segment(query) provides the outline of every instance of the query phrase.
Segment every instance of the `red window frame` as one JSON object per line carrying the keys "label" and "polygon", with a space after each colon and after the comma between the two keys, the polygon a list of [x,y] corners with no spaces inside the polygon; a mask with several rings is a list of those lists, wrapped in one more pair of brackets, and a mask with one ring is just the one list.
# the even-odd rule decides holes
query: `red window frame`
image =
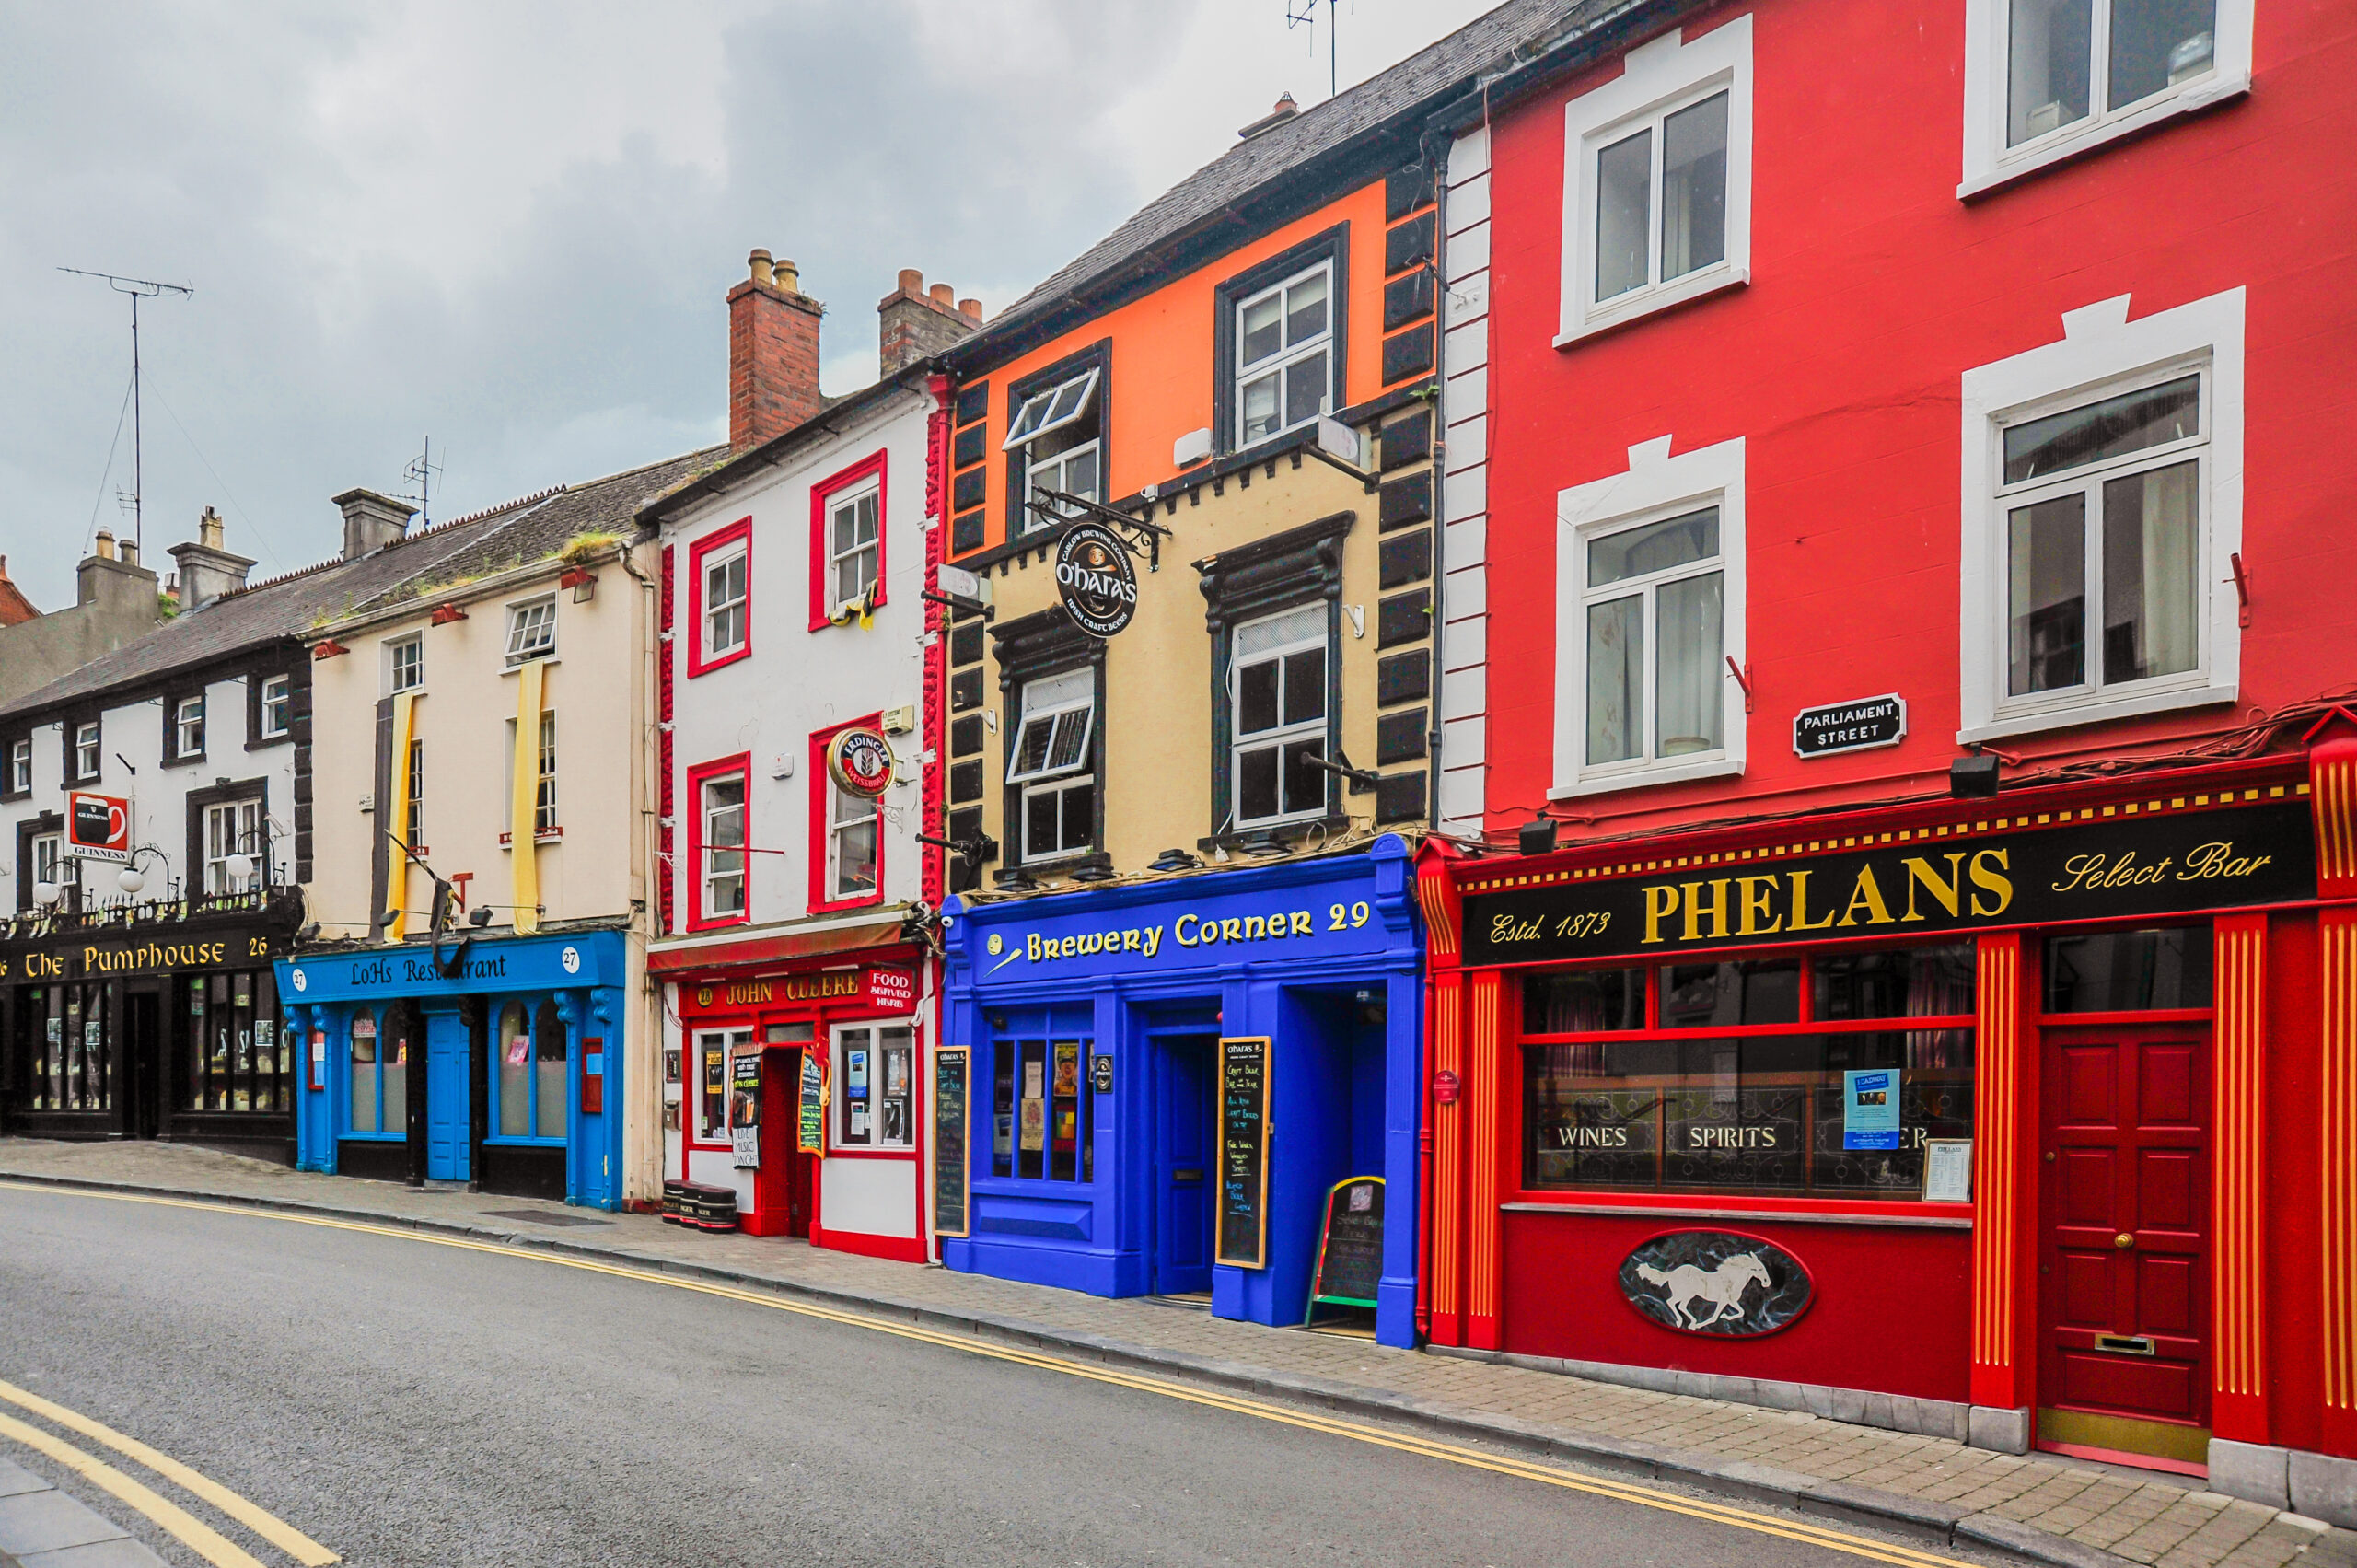
{"label": "red window frame", "polygon": [[828,531],[830,500],[836,494],[873,478],[877,481],[878,508],[877,570],[873,605],[879,607],[886,603],[888,576],[888,450],[880,448],[864,459],[811,485],[809,628],[814,633],[830,625],[829,578],[830,555]]}
{"label": "red window frame", "polygon": [[862,726],[881,727],[879,712],[850,720],[811,734],[809,745],[809,819],[810,833],[809,912],[819,913],[868,907],[882,903],[886,872],[883,800],[879,796],[875,803],[877,825],[877,857],[875,889],[871,894],[847,899],[830,899],[830,803],[835,783],[826,766],[826,750],[832,738],[845,729]]}
{"label": "red window frame", "polygon": [[[690,848],[686,929],[694,932],[749,923],[752,888],[750,872],[753,857],[750,852],[751,797],[749,751],[689,767],[686,773],[687,797],[691,818],[688,838]],[[732,773],[741,774],[746,784],[747,848],[744,872],[746,894],[744,912],[731,916],[707,918],[702,907],[702,891],[706,850],[701,789],[708,780]]]}
{"label": "red window frame", "polygon": [[[689,544],[689,627],[691,634],[687,666],[690,679],[748,657],[751,651],[751,584],[750,541],[752,518],[749,516]],[[745,639],[736,651],[707,659],[702,641],[705,627],[703,592],[706,558],[741,541],[746,549],[747,621]]]}

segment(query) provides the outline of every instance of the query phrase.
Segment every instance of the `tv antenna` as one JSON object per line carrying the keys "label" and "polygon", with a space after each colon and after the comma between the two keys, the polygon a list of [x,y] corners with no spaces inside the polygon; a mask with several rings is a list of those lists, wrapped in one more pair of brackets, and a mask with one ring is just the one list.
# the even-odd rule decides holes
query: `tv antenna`
{"label": "tv antenna", "polygon": [[[1326,6],[1329,60],[1329,99],[1339,94],[1336,11],[1339,0],[1323,0]],[[1315,26],[1319,0],[1286,0],[1287,25],[1289,29],[1295,26],[1306,25]]]}
{"label": "tv antenna", "polygon": [[168,293],[185,296],[193,295],[192,287],[166,283],[126,277],[61,266],[59,272],[107,281],[114,291],[130,297],[133,357],[133,411],[134,433],[134,472],[130,502],[134,522],[134,543],[144,554],[144,454],[142,437],[140,385],[139,304],[142,299],[157,297]]}
{"label": "tv antenna", "polygon": [[430,435],[424,438],[423,452],[404,468],[404,479],[413,487],[420,507],[419,528],[430,527],[430,495],[434,477],[444,471],[442,466],[431,460]]}

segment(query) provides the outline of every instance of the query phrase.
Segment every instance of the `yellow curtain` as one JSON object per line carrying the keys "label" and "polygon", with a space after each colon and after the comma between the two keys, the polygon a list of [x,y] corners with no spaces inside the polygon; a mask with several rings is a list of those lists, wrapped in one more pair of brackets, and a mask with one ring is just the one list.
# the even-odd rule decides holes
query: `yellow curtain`
{"label": "yellow curtain", "polygon": [[508,823],[514,931],[518,935],[531,935],[539,926],[536,836],[535,832],[540,718],[543,708],[545,661],[535,659],[521,666],[518,671],[518,705],[515,727],[511,796]]}
{"label": "yellow curtain", "polygon": [[389,815],[379,821],[392,837],[383,840],[380,852],[389,857],[386,883],[394,917],[385,929],[388,939],[398,942],[405,938],[409,860],[400,846],[408,842],[408,822],[410,811],[410,756],[414,732],[414,691],[405,691],[393,695]]}

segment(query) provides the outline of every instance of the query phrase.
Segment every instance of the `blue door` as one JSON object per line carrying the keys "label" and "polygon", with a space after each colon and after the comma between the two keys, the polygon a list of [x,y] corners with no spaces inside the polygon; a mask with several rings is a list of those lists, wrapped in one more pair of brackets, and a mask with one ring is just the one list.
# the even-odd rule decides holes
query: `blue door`
{"label": "blue door", "polygon": [[470,1110],[469,1094],[470,1032],[462,1015],[437,1012],[427,1016],[426,1175],[429,1180],[469,1180]]}
{"label": "blue door", "polygon": [[1212,1282],[1213,1094],[1214,1040],[1207,1036],[1155,1037],[1151,1049],[1155,1135],[1155,1236],[1148,1290],[1160,1295],[1210,1291]]}

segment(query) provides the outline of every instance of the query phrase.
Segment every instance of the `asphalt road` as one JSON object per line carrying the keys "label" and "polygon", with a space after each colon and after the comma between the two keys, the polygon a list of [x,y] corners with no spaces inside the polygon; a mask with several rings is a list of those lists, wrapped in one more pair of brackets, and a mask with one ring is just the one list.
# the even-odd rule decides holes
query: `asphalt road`
{"label": "asphalt road", "polygon": [[[237,1214],[0,1188],[0,1378],[118,1427],[241,1493],[357,1564],[1785,1564],[1864,1562],[1820,1547],[766,1307],[523,1259]],[[93,1505],[131,1525],[122,1506],[85,1490]]]}

